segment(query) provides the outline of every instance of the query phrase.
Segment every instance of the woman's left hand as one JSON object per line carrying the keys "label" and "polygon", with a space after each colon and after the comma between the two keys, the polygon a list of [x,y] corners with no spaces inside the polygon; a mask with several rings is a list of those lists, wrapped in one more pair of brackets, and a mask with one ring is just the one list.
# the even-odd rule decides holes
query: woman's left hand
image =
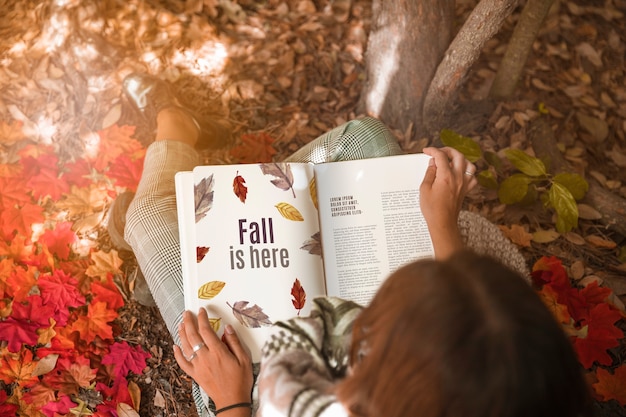
{"label": "woman's left hand", "polygon": [[175,358],[182,370],[195,380],[211,398],[215,404],[217,409],[239,403],[251,402],[251,394],[253,383],[252,365],[250,356],[241,343],[232,326],[226,324],[223,343],[210,325],[206,310],[202,308],[198,314],[197,318],[189,311],[183,312],[183,322],[179,328],[179,334],[181,346],[174,346],[174,352]]}

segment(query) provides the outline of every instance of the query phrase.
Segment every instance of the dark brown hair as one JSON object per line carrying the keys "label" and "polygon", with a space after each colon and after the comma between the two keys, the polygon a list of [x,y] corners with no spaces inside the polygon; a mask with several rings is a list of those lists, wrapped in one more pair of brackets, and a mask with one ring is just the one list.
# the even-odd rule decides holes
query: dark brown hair
{"label": "dark brown hair", "polygon": [[337,387],[337,396],[353,416],[368,417],[381,416],[392,417],[409,416],[432,417],[521,417],[590,416],[591,398],[580,367],[570,342],[559,325],[531,287],[517,274],[493,259],[463,251],[445,261],[419,261],[403,267],[390,276],[371,303],[355,321],[351,355],[352,371]]}

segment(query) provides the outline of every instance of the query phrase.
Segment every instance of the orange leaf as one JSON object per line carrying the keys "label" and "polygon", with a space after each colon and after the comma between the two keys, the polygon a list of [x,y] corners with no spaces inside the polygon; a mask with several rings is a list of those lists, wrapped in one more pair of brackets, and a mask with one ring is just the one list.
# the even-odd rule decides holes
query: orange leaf
{"label": "orange leaf", "polygon": [[530,247],[533,235],[525,230],[523,226],[513,224],[510,228],[506,226],[499,226],[499,227],[505,235],[507,237],[514,243],[519,246],[524,247]]}
{"label": "orange leaf", "polygon": [[45,244],[51,252],[57,255],[61,259],[68,259],[70,254],[70,247],[77,239],[76,234],[71,230],[72,224],[71,222],[56,223],[54,230],[46,230],[43,235],[39,238],[39,242]]}
{"label": "orange leaf", "polygon": [[32,224],[37,223],[41,223],[44,221],[43,208],[36,204],[28,203],[19,208],[14,206],[6,208],[5,209],[0,216],[0,221],[2,224],[2,231],[5,236],[11,236],[15,231],[19,235],[30,237],[32,233]]}
{"label": "orange leaf", "polygon": [[299,280],[296,278],[292,287],[291,292],[292,297],[293,295],[292,303],[295,309],[298,310],[298,316],[300,312],[304,307],[306,302],[306,293]]}
{"label": "orange leaf", "polygon": [[7,146],[10,146],[26,138],[22,130],[23,122],[15,120],[10,123],[4,121],[0,121],[0,144]]}
{"label": "orange leaf", "polygon": [[247,188],[245,185],[245,179],[237,173],[233,181],[233,190],[235,194],[240,200],[244,204],[246,199],[247,193]]}
{"label": "orange leaf", "polygon": [[108,273],[117,274],[121,273],[120,268],[123,262],[119,257],[116,250],[112,249],[110,252],[98,251],[91,253],[91,259],[94,264],[88,267],[86,271],[86,274],[92,277],[99,277],[101,281],[106,281]]}
{"label": "orange leaf", "polygon": [[570,322],[571,318],[566,305],[560,304],[558,302],[558,295],[556,291],[549,285],[545,285],[539,292],[540,297],[544,303],[553,314],[559,323],[564,323],[566,324]]}
{"label": "orange leaf", "polygon": [[272,137],[265,133],[260,133],[258,134],[249,134],[241,136],[242,144],[232,148],[230,152],[232,156],[239,160],[240,163],[253,163],[270,162],[272,158],[277,152],[272,145],[274,141]]}
{"label": "orange leaf", "polygon": [[626,364],[622,364],[621,366],[615,369],[613,375],[607,370],[603,368],[598,368],[596,373],[597,375],[598,382],[593,384],[593,387],[596,393],[602,396],[604,401],[615,400],[623,406],[626,406]]}
{"label": "orange leaf", "polygon": [[119,155],[110,165],[110,169],[106,172],[108,177],[116,180],[115,185],[117,186],[126,188],[131,191],[136,191],[143,169],[143,159],[139,158],[134,160],[125,154]]}
{"label": "orange leaf", "polygon": [[11,353],[5,349],[0,349],[0,379],[7,384],[17,383],[20,387],[27,387],[38,383],[38,378],[32,374],[36,367],[36,362],[33,362],[33,355],[31,351],[27,349],[23,349],[18,353]]}
{"label": "orange leaf", "polygon": [[113,338],[112,329],[109,323],[116,319],[119,316],[117,312],[108,308],[106,302],[96,302],[89,305],[88,310],[88,314],[85,316],[80,316],[71,326],[71,331],[78,331],[81,337],[81,339],[88,343],[93,342],[97,336],[104,340],[111,339]]}
{"label": "orange leaf", "polygon": [[103,171],[108,166],[110,162],[116,159],[119,155],[124,154],[134,159],[142,157],[145,153],[145,149],[139,141],[131,137],[135,132],[135,126],[119,126],[116,124],[97,132],[100,138],[100,146],[99,151],[93,163],[96,170]]}

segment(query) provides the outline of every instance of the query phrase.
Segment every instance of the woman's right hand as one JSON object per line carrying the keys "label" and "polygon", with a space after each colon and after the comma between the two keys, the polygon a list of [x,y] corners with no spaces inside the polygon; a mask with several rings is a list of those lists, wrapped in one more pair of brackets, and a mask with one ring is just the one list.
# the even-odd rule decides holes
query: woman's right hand
{"label": "woman's right hand", "polygon": [[432,157],[420,189],[420,205],[428,226],[437,258],[445,258],[463,246],[458,228],[458,218],[466,193],[478,184],[475,177],[476,167],[464,157],[462,153],[452,148],[446,147],[441,149],[429,147],[424,149],[424,153]]}

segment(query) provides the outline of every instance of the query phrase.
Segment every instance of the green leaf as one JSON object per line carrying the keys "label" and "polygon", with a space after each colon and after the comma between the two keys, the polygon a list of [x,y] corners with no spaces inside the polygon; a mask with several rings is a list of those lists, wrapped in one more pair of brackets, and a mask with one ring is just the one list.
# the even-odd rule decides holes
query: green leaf
{"label": "green leaf", "polygon": [[445,145],[455,149],[462,153],[469,161],[473,163],[479,160],[482,156],[482,152],[480,146],[475,141],[468,137],[463,136],[449,129],[443,129],[440,134],[441,141]]}
{"label": "green leaf", "polygon": [[490,165],[494,167],[497,171],[501,171],[502,167],[502,161],[499,156],[495,153],[490,151],[486,151],[482,154],[486,162]]}
{"label": "green leaf", "polygon": [[506,204],[514,204],[522,201],[528,192],[528,185],[534,180],[525,174],[513,174],[502,182],[498,191],[498,196],[501,203]]}
{"label": "green leaf", "polygon": [[578,225],[578,209],[574,198],[571,193],[566,187],[559,183],[553,183],[548,192],[548,198],[549,202],[556,212],[557,216],[556,228],[559,232],[564,233],[569,231]]}
{"label": "green leaf", "polygon": [[553,181],[558,183],[564,186],[569,190],[573,197],[576,201],[581,200],[585,195],[589,188],[587,181],[581,176],[577,174],[573,173],[560,173],[553,177]]}
{"label": "green leaf", "polygon": [[492,171],[488,170],[484,170],[479,173],[476,177],[479,184],[484,187],[490,189],[494,189],[494,190],[498,188],[498,184],[495,175]]}
{"label": "green leaf", "polygon": [[505,155],[509,160],[518,170],[527,175],[534,177],[545,176],[547,173],[544,163],[540,159],[533,157],[518,149],[509,149],[505,151]]}

